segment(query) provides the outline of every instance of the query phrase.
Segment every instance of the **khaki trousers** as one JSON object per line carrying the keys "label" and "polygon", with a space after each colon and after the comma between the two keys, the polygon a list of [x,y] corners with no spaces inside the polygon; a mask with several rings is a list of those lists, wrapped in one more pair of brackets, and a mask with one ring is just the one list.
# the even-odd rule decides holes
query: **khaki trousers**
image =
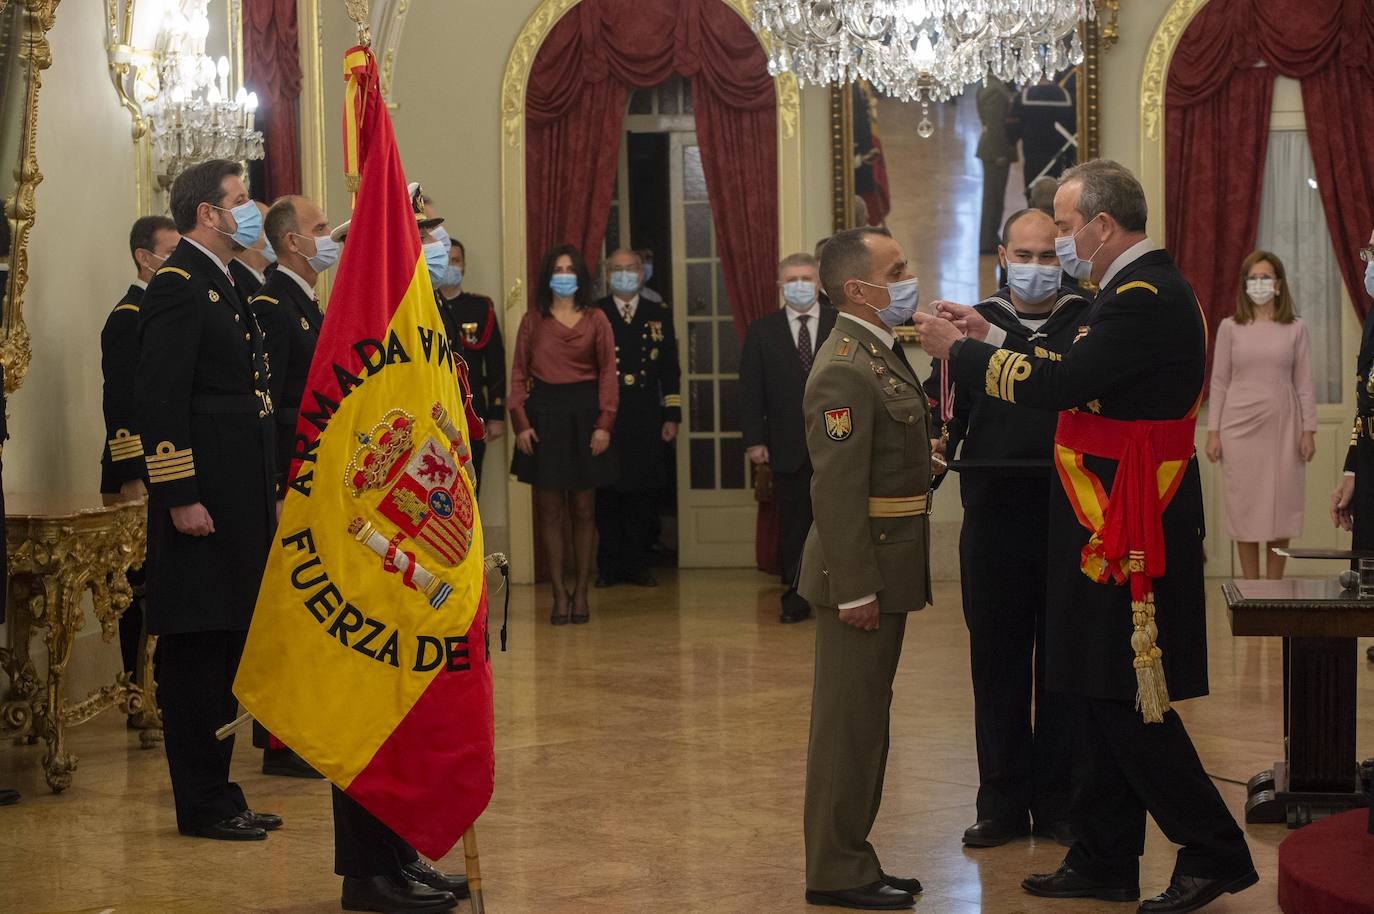
{"label": "khaki trousers", "polygon": [[837,891],[861,887],[881,880],[881,867],[868,837],[879,810],[889,745],[889,720],[892,686],[902,647],[907,613],[882,614],[878,631],[865,632],[840,621],[835,607],[817,607],[816,662],[806,783],[804,820],[807,888],[814,891]]}

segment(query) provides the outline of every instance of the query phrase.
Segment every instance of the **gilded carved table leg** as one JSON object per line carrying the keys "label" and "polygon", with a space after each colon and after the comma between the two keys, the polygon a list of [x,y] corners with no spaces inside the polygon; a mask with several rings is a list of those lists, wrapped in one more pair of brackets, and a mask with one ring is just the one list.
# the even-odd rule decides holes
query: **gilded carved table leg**
{"label": "gilded carved table leg", "polygon": [[139,655],[138,687],[142,690],[143,705],[136,718],[136,724],[140,729],[140,744],[143,749],[152,748],[163,740],[162,728],[163,724],[157,701],[157,686],[154,673],[154,658],[158,636],[145,634],[141,641]]}
{"label": "gilded carved table leg", "polygon": [[46,782],[55,794],[70,786],[73,773],[79,760],[66,751],[64,709],[66,667],[70,659],[76,633],[84,621],[80,600],[81,587],[72,587],[67,575],[43,577],[40,585],[45,591],[48,617],[45,641],[48,649],[48,663],[45,697],[35,711],[36,722],[47,747],[43,762]]}
{"label": "gilded carved table leg", "polygon": [[6,675],[10,685],[0,709],[0,734],[13,735],[16,744],[32,743],[36,738],[33,732],[33,702],[39,688],[39,681],[30,656],[30,641],[33,636],[33,629],[26,601],[21,600],[17,590],[13,616],[10,626],[11,647],[0,649],[0,667]]}

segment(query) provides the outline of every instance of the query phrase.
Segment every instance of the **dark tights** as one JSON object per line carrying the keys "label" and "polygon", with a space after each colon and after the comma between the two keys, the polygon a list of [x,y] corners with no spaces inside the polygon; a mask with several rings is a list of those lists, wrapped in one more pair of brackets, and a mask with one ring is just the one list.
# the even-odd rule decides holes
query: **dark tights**
{"label": "dark tights", "polygon": [[566,549],[565,530],[570,516],[576,576],[572,594],[575,612],[586,613],[588,604],[587,597],[596,539],[595,520],[595,489],[566,490],[536,488],[535,492],[543,541],[556,613],[566,612],[569,594],[564,576],[566,565]]}

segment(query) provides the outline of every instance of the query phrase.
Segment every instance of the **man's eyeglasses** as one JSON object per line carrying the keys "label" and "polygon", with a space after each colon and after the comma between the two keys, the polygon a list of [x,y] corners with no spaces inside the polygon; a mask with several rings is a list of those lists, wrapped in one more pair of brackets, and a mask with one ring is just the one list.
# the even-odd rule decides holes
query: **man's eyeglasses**
{"label": "man's eyeglasses", "polygon": [[1374,261],[1374,245],[1368,245],[1359,249],[1359,255],[1361,260],[1367,263]]}

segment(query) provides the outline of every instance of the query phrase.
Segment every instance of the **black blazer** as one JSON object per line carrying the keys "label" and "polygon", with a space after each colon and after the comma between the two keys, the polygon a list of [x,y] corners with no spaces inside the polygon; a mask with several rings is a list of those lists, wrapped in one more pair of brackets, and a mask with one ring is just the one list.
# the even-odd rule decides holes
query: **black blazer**
{"label": "black blazer", "polygon": [[[786,307],[756,321],[748,327],[741,357],[739,384],[739,412],[745,448],[766,444],[770,453],[770,464],[776,472],[793,473],[809,466],[803,409],[803,400],[807,379],[792,337]],[[835,325],[837,311],[822,303],[819,318],[819,328],[812,328],[814,346],[818,350]]]}
{"label": "black blazer", "polygon": [[139,353],[138,332],[140,308],[144,291],[140,286],[131,284],[109,315],[101,332],[102,371],[103,379],[102,408],[105,425],[105,443],[102,454],[100,492],[108,494],[117,493],[124,483],[146,477],[143,451],[135,420],[134,385]]}
{"label": "black blazer", "polygon": [[[275,524],[275,417],[271,410],[263,335],[252,313],[223,270],[206,254],[184,239],[148,285],[139,314],[140,351],[135,383],[136,418],[147,462],[149,483],[147,582],[149,632],[155,634],[247,630],[252,615]],[[214,533],[196,538],[178,532],[171,518],[171,507],[202,503],[213,519]]]}
{"label": "black blazer", "polygon": [[269,370],[269,388],[276,415],[276,466],[279,497],[283,497],[293,451],[299,406],[304,393],[323,318],[317,302],[306,294],[294,278],[276,269],[269,276],[259,293],[250,300],[251,307],[264,333]]}

